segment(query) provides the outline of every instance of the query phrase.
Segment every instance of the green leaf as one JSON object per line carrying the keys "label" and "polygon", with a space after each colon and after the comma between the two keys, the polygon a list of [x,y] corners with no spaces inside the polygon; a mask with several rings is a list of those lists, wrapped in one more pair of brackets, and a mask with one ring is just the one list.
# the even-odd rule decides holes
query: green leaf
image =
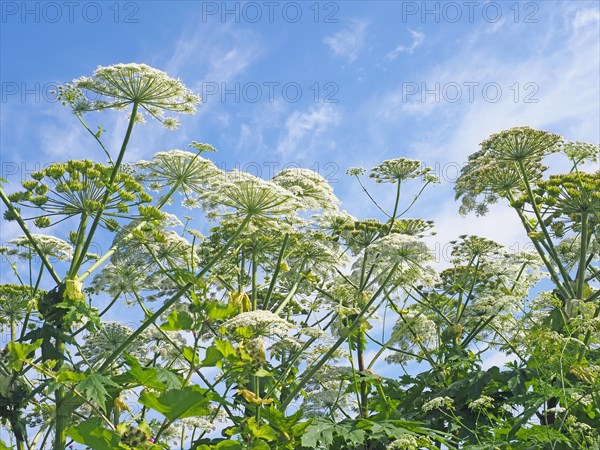
{"label": "green leaf", "polygon": [[139,367],[138,369],[137,367],[129,370],[129,372],[138,383],[143,386],[148,387],[159,390],[164,390],[165,386],[162,382],[158,380],[158,374],[156,368],[150,368],[146,369]]}
{"label": "green leaf", "polygon": [[0,440],[0,450],[10,450],[10,448],[3,442],[5,441]]}
{"label": "green leaf", "polygon": [[204,308],[206,312],[210,319],[216,320],[220,320],[225,319],[229,317],[234,313],[238,311],[238,308],[234,304],[230,304],[224,305],[216,301],[210,301],[205,304]]}
{"label": "green leaf", "polygon": [[202,362],[202,367],[208,367],[217,366],[217,363],[223,359],[223,355],[215,346],[211,346],[207,348],[205,358]]}
{"label": "green leaf", "polygon": [[263,368],[259,368],[254,374],[255,376],[260,378],[269,377],[273,376],[273,374],[265,369]]}
{"label": "green leaf", "polygon": [[194,366],[197,366],[199,363],[199,357],[198,355],[193,348],[189,346],[185,346],[182,350],[182,355],[188,362]]}
{"label": "green leaf", "polygon": [[240,443],[232,440],[225,440],[220,442],[216,445],[212,447],[215,449],[222,450],[242,450],[242,447]]}
{"label": "green leaf", "polygon": [[259,440],[254,441],[249,448],[253,450],[270,450],[270,446],[264,441],[259,439]]}
{"label": "green leaf", "polygon": [[204,280],[197,278],[196,275],[188,270],[182,269],[175,269],[171,271],[173,277],[182,284],[186,284],[189,283],[200,289],[204,289],[206,286]]}
{"label": "green leaf", "polygon": [[95,450],[102,450],[124,448],[120,444],[120,436],[117,432],[104,428],[101,421],[90,419],[66,430],[67,434],[77,442],[87,446]]}
{"label": "green leaf", "polygon": [[193,328],[194,320],[188,312],[179,310],[174,310],[168,315],[166,323],[161,324],[160,328],[167,331],[187,330],[191,330]]}
{"label": "green leaf", "polygon": [[178,376],[169,370],[161,367],[156,367],[157,375],[157,380],[163,383],[166,389],[181,389],[181,382]]}
{"label": "green leaf", "polygon": [[[159,390],[163,390],[168,387],[160,380],[157,368],[143,368],[137,359],[129,355],[124,355],[124,359],[131,368],[127,373],[131,376],[133,380],[143,386]],[[119,381],[123,381],[120,378]]]}
{"label": "green leaf", "polygon": [[145,390],[140,395],[139,402],[144,405],[161,413],[171,422],[179,418],[183,418],[200,415],[205,415],[209,413],[208,407],[210,398],[207,394],[207,390],[203,389],[198,386],[187,386],[182,389],[170,389],[159,395]]}
{"label": "green leaf", "polygon": [[307,427],[304,435],[302,436],[301,441],[302,446],[316,449],[322,447],[328,448],[333,442],[333,437],[337,426],[332,422],[320,420],[316,420]]}
{"label": "green leaf", "polygon": [[42,339],[39,339],[34,342],[30,344],[23,344],[15,342],[11,342],[6,346],[9,352],[12,359],[11,366],[15,371],[20,371],[22,366],[23,362],[27,361],[33,356],[32,354],[42,345],[43,341]]}
{"label": "green leaf", "polygon": [[80,382],[76,385],[76,389],[85,396],[86,399],[95,403],[106,413],[106,398],[110,396],[106,390],[106,386],[110,386],[118,388],[120,386],[111,380],[111,379],[100,374],[95,373],[87,376],[84,380]]}
{"label": "green leaf", "polygon": [[33,342],[42,339],[41,351],[42,355],[42,361],[55,360],[61,360],[64,356],[58,349],[55,343],[57,341],[70,342],[70,338],[66,334],[50,323],[46,322],[39,328],[32,330],[25,335],[23,339],[32,341]]}
{"label": "green leaf", "polygon": [[237,354],[236,350],[235,349],[232,344],[228,341],[219,340],[215,340],[214,343],[215,346],[226,359],[230,356],[236,356]]}
{"label": "green leaf", "polygon": [[268,441],[272,441],[277,439],[277,433],[269,425],[263,424],[257,424],[255,417],[251,417],[248,421],[248,427],[251,432],[255,438],[260,438],[264,439]]}
{"label": "green leaf", "polygon": [[61,370],[57,375],[57,381],[62,383],[67,382],[78,382],[84,380],[86,377],[86,375],[82,373],[76,373],[69,370]]}

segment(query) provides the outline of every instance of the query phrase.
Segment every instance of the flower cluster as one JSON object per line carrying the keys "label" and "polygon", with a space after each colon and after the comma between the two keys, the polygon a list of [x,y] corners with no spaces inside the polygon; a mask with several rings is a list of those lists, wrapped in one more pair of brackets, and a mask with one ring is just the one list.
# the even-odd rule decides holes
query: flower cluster
{"label": "flower cluster", "polygon": [[[65,241],[52,235],[36,234],[31,234],[32,237],[39,250],[45,257],[52,258],[63,261],[68,261],[72,259],[73,255],[73,249],[71,245]],[[32,258],[37,253],[31,240],[26,235],[22,235],[8,242],[9,246],[5,254],[12,256],[16,256],[20,258],[27,259]]]}
{"label": "flower cluster", "polygon": [[537,187],[534,191],[537,205],[544,207],[547,215],[546,224],[551,227],[558,237],[562,237],[568,229],[579,231],[583,215],[587,215],[592,221],[592,227],[599,222],[597,218],[600,214],[600,171],[593,173],[580,172],[558,175],[552,175],[546,180],[541,180],[536,183]]}
{"label": "flower cluster", "polygon": [[298,200],[302,202],[304,208],[312,210],[325,209],[323,210],[336,209],[340,202],[334,194],[331,185],[319,174],[309,169],[291,168],[279,172],[271,181],[283,187],[294,194]]}
{"label": "flower cluster", "polygon": [[400,437],[392,442],[391,444],[387,446],[387,450],[418,450],[421,448],[421,444],[416,436],[409,434],[405,434]]}
{"label": "flower cluster", "polygon": [[408,352],[421,353],[423,348],[429,351],[435,350],[438,346],[438,330],[435,322],[425,314],[413,306],[408,309],[400,311],[400,317],[397,321],[392,331],[392,338],[391,342],[396,351],[386,358],[387,363],[402,363],[407,360]]}
{"label": "flower cluster", "polygon": [[[157,119],[167,128],[175,128],[179,125],[176,117],[164,117],[164,111],[187,114],[192,114],[196,112],[196,106],[200,100],[198,96],[185,87],[181,81],[171,78],[164,72],[146,65],[130,63],[132,64],[118,64],[106,67],[100,66],[96,69],[91,77],[83,77],[74,81],[72,85],[68,85],[59,90],[59,100],[70,103],[76,112],[84,112],[98,110],[113,109],[120,110],[132,104],[140,107],[153,117]],[[102,96],[97,100],[89,100],[82,94],[86,91]],[[136,114],[136,120],[140,121],[145,120]]]}
{"label": "flower cluster", "polygon": [[552,153],[558,152],[563,141],[561,136],[547,132],[533,129],[528,127],[515,127],[490,136],[490,137],[481,143],[481,148],[493,158],[503,161],[518,162],[528,162],[539,161],[544,157]]}
{"label": "flower cluster", "polygon": [[[392,265],[397,265],[397,269],[391,282],[396,285],[401,284],[410,284],[418,282],[428,284],[432,281],[433,269],[426,264],[432,260],[432,256],[426,244],[415,237],[406,234],[392,233],[375,241],[369,248],[369,254],[375,254],[375,258],[365,255],[362,258],[367,258],[367,266],[374,265],[376,270],[373,272],[379,275],[386,276],[389,269]],[[359,265],[355,264],[354,268],[357,270]]]}
{"label": "flower cluster", "polygon": [[[387,160],[372,168],[369,176],[379,183],[389,182],[390,183],[397,183],[422,176],[425,182],[439,182],[439,179],[434,175],[430,173],[433,170],[429,167],[422,168],[422,161],[405,158],[398,158],[391,160]],[[352,174],[356,173],[353,170]]]}
{"label": "flower cluster", "polygon": [[46,291],[38,290],[34,299],[33,295],[33,291],[30,287],[12,284],[0,284],[0,331],[5,324],[15,324],[20,322],[31,308],[34,301],[44,295]]}
{"label": "flower cluster", "polygon": [[[130,327],[119,322],[103,322],[98,332],[86,336],[84,343],[81,348],[81,355],[91,364],[97,363],[110,355],[129,338],[133,331]],[[139,346],[139,338],[136,343],[134,341],[130,347],[129,351],[141,356],[145,353],[145,350]]]}
{"label": "flower cluster", "polygon": [[223,323],[222,327],[225,332],[229,334],[240,334],[244,335],[248,332],[249,336],[258,337],[271,337],[276,336],[280,337],[287,336],[290,331],[294,328],[293,324],[273,313],[269,311],[259,310],[242,313]]}
{"label": "flower cluster", "polygon": [[481,397],[473,401],[472,401],[468,404],[468,408],[471,410],[478,411],[482,411],[493,407],[493,398],[490,397],[485,395],[482,395]]}
{"label": "flower cluster", "polygon": [[290,191],[275,183],[263,180],[248,173],[235,170],[226,173],[215,182],[210,191],[206,191],[203,197],[208,204],[216,208],[225,206],[232,208],[240,214],[251,216],[279,216],[291,214],[303,206]]}
{"label": "flower cluster", "polygon": [[[8,197],[13,203],[35,207],[46,213],[35,218],[34,224],[40,228],[50,226],[50,216],[64,216],[69,217],[79,215],[93,216],[102,213],[102,220],[106,227],[112,230],[117,229],[119,225],[114,218],[126,216],[132,206],[137,206],[150,202],[153,198],[145,192],[141,184],[136,181],[132,175],[122,171],[113,176],[113,167],[87,160],[72,160],[65,163],[54,163],[40,171],[32,174],[33,180],[27,180],[22,183],[24,190],[12,194]],[[109,192],[108,201],[103,205],[104,196]]]}
{"label": "flower cluster", "polygon": [[451,410],[454,408],[454,402],[452,398],[446,396],[442,397],[436,397],[429,401],[423,404],[422,409],[425,412],[431,411],[436,409],[440,410],[444,409]]}
{"label": "flower cluster", "polygon": [[204,188],[209,181],[221,175],[221,171],[209,160],[199,155],[201,154],[175,149],[156,153],[151,161],[141,161],[136,164],[137,175],[139,179],[148,183],[151,190],[159,192],[165,189],[175,189],[184,195],[184,205],[189,207],[199,205],[199,196],[204,192]]}

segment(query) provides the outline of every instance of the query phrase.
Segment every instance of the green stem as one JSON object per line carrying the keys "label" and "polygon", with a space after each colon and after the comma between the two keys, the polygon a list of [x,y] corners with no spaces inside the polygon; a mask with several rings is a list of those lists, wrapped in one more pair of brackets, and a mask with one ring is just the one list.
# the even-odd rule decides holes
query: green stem
{"label": "green stem", "polygon": [[[364,378],[365,374],[364,351],[363,346],[364,335],[363,331],[359,328],[357,339],[357,356],[359,372],[360,376]],[[360,385],[360,414],[362,418],[366,419],[368,416],[368,399],[367,384],[365,380],[361,380]]]}
{"label": "green stem", "polygon": [[[19,339],[21,342],[26,333],[29,320],[31,316],[31,312],[34,306],[31,303],[28,307],[26,315],[21,325],[21,331]],[[40,265],[40,269],[38,275],[32,294],[33,299],[37,294],[42,277],[44,269],[44,265]]]}
{"label": "green stem", "polygon": [[411,202],[407,207],[406,209],[402,211],[399,215],[399,217],[402,217],[405,213],[409,211],[416,202],[425,189],[430,183],[431,182],[426,182],[425,184],[415,196]]}
{"label": "green stem", "polygon": [[38,255],[41,259],[43,264],[48,270],[54,280],[57,284],[61,284],[61,278],[58,276],[53,267],[49,262],[30,232],[24,221],[21,217],[19,213],[14,207],[2,188],[0,188],[0,197],[25,234],[31,244]]}
{"label": "green stem", "polygon": [[258,268],[256,256],[256,250],[254,249],[252,250],[251,267],[251,288],[252,290],[251,295],[252,309],[254,312],[257,308],[257,272]]}
{"label": "green stem", "polygon": [[85,237],[85,233],[87,226],[88,216],[86,212],[83,212],[81,218],[77,234],[77,241],[75,250],[70,269],[69,269],[68,273],[68,277],[72,277],[76,276],[76,272],[73,272],[74,266],[81,256],[81,252]]}
{"label": "green stem", "polygon": [[[537,253],[542,259],[546,268],[548,271],[552,280],[564,298],[569,298],[571,297],[563,285],[547,257],[539,242],[535,239],[530,239],[536,249]],[[514,208],[518,215],[524,227],[527,232],[534,231],[527,219],[519,208]],[[514,196],[510,195],[508,197],[512,204],[514,200]]]}
{"label": "green stem", "polygon": [[376,201],[371,195],[366,188],[365,188],[360,179],[358,176],[355,176],[359,183],[361,187],[366,194],[369,198],[382,213],[388,217],[391,217],[385,211]]}
{"label": "green stem", "polygon": [[569,276],[562,264],[555,248],[553,242],[541,215],[531,187],[523,161],[519,160],[518,165],[520,169],[526,189],[528,195],[531,203],[534,214],[545,238],[550,256],[558,268],[565,283],[565,289],[571,294],[567,297],[573,297],[573,291]]}
{"label": "green stem", "polygon": [[268,309],[269,305],[270,299],[274,290],[277,278],[281,268],[281,264],[283,259],[284,252],[287,246],[289,239],[289,234],[286,233],[279,253],[275,269],[270,283],[269,288],[264,301],[265,309]]}
{"label": "green stem", "polygon": [[275,314],[279,314],[283,309],[291,300],[295,294],[299,286],[299,282],[296,282],[292,287],[290,291],[283,301],[279,304],[277,308],[272,312]]}
{"label": "green stem", "polygon": [[586,265],[586,257],[588,245],[588,212],[582,213],[581,235],[580,240],[581,240],[580,249],[580,258],[577,275],[577,298],[583,300],[583,291],[585,283]]}
{"label": "green stem", "polygon": [[135,122],[138,108],[138,103],[134,102],[127,130],[118,156],[107,184],[105,193],[102,200],[100,209],[96,213],[94,220],[91,226],[86,240],[81,249],[81,254],[77,261],[74,261],[71,270],[72,276],[75,276],[83,263],[86,254],[91,244],[97,228],[100,222],[103,213],[112,191],[112,185],[117,175],[128,145]]}
{"label": "green stem", "polygon": [[377,361],[383,352],[387,349],[403,354],[415,359],[419,360],[420,356],[414,353],[394,348],[391,345],[395,339],[404,329],[403,327],[402,329],[398,330],[398,333],[393,334],[389,340],[384,343],[379,341],[372,337],[367,333],[364,334],[373,342],[381,347],[371,361],[367,367],[368,370],[371,370],[374,365]]}
{"label": "green stem", "polygon": [[98,135],[97,134],[92,132],[92,131],[83,120],[83,119],[80,114],[75,114],[75,115],[83,126],[98,143],[100,145],[107,157],[109,162],[111,163],[113,162],[109,152],[101,141]]}
{"label": "green stem", "polygon": [[[473,275],[473,278],[469,292],[466,297],[464,303],[460,303],[458,308],[456,322],[458,324],[464,313],[468,304],[472,298],[473,291],[477,281],[477,277],[480,265],[480,261],[478,260],[475,266],[475,271]],[[466,270],[470,270],[470,264]],[[461,293],[462,295],[462,290]]]}
{"label": "green stem", "polygon": [[402,181],[399,180],[397,184],[398,184],[397,188],[395,201],[394,208],[391,218],[390,223],[390,228],[388,232],[388,234],[390,233],[393,228],[395,224],[396,215],[398,210]]}

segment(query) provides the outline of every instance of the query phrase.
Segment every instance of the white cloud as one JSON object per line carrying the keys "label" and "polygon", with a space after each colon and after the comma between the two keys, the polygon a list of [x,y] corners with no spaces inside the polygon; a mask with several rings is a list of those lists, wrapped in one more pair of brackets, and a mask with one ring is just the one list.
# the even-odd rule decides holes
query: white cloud
{"label": "white cloud", "polygon": [[326,43],[336,56],[346,59],[350,62],[354,61],[358,58],[359,54],[365,45],[367,24],[367,22],[355,20],[351,22],[351,26],[346,29],[325,37],[324,42]]}
{"label": "white cloud", "polygon": [[168,74],[176,74],[185,68],[194,67],[200,69],[195,75],[196,80],[220,82],[228,81],[244,71],[251,63],[259,57],[262,52],[262,48],[260,35],[252,31],[233,28],[228,24],[224,24],[218,29],[208,29],[204,26],[196,28],[192,31],[186,31],[182,33],[166,66]]}
{"label": "white cloud", "polygon": [[400,45],[398,46],[386,56],[387,61],[390,62],[397,58],[401,53],[413,54],[416,48],[420,46],[423,42],[425,38],[425,34],[421,32],[413,30],[409,28],[408,30],[411,35],[412,41],[410,45]]}
{"label": "white cloud", "polygon": [[[548,50],[543,53],[532,51],[529,57],[513,62],[510,54],[491,54],[484,44],[467,45],[460,51],[424,72],[421,79],[408,81],[372,100],[369,109],[374,120],[368,125],[375,131],[383,132],[391,123],[399,124],[425,117],[438,123],[436,137],[440,141],[431,143],[439,149],[436,157],[466,158],[469,153],[475,151],[479,142],[493,132],[519,125],[526,125],[558,131],[570,139],[598,141],[598,132],[600,88],[599,83],[600,50],[598,32],[598,10],[584,10],[571,13],[562,20],[565,30],[558,33],[550,28],[534,37],[542,46],[548,46]],[[498,85],[502,91],[498,102],[490,101],[494,90],[484,91],[493,84]],[[456,96],[451,84],[461,86],[460,101],[452,104],[447,98]],[[473,102],[469,98],[469,87],[464,83],[480,83],[473,89]],[[565,32],[569,34],[558,46],[552,41]]]}
{"label": "white cloud", "polygon": [[597,32],[597,26],[600,21],[600,10],[590,8],[577,11],[575,17],[573,21],[573,27],[576,34],[580,34],[580,31],[586,32],[586,28],[591,25],[591,26],[595,27]]}
{"label": "white cloud", "polygon": [[295,111],[288,117],[285,123],[285,130],[284,134],[280,139],[277,148],[280,153],[286,156],[293,155],[300,158],[304,157],[317,145],[328,145],[322,139],[325,132],[331,127],[339,123],[341,114],[329,104],[324,104],[317,107],[311,107],[308,112],[303,112]]}

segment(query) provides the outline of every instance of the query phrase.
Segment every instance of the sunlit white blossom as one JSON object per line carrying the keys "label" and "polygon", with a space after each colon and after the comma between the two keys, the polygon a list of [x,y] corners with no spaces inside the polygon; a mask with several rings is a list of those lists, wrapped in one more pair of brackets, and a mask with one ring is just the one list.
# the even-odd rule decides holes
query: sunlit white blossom
{"label": "sunlit white blossom", "polygon": [[[73,249],[71,245],[65,241],[52,235],[32,234],[33,239],[44,256],[66,261],[72,258]],[[9,249],[7,254],[17,256],[21,258],[28,258],[37,254],[35,249],[32,243],[27,236],[23,235],[9,241]]]}

